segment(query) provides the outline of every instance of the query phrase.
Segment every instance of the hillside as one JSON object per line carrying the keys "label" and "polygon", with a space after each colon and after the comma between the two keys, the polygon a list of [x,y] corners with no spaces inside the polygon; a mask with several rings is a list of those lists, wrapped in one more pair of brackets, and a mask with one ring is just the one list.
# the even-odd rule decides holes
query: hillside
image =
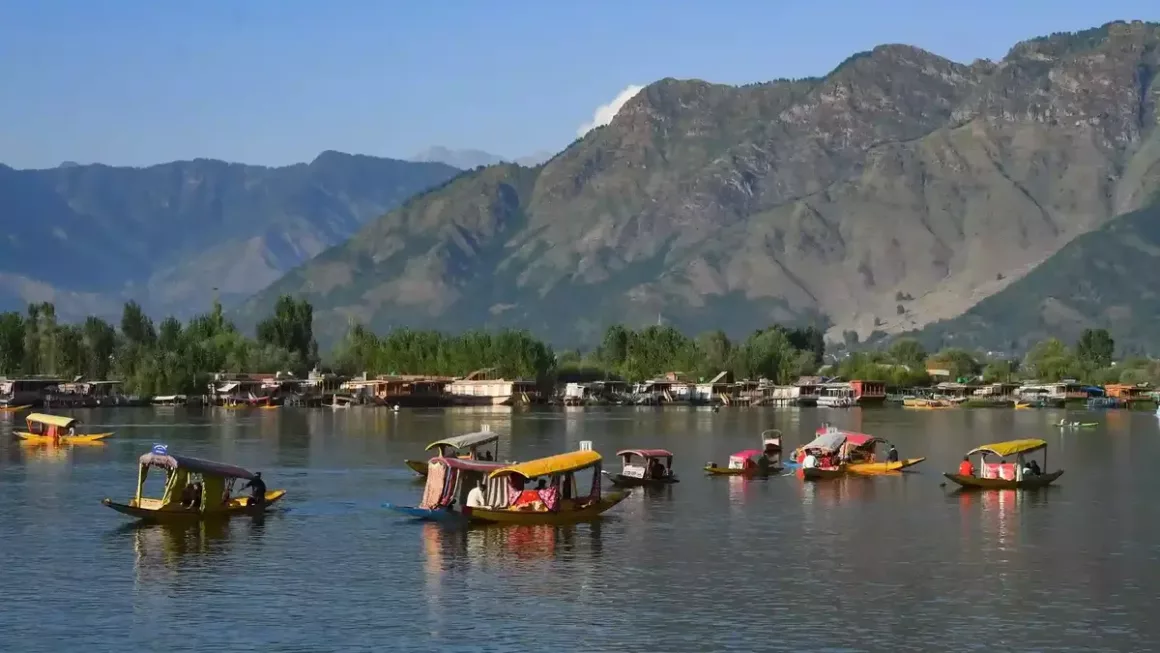
{"label": "hillside", "polygon": [[825,77],[733,87],[696,80],[663,79],[646,87],[605,127],[594,130],[539,168],[498,165],[465,175],[368,224],[356,237],[291,272],[242,308],[248,320],[268,310],[279,293],[301,294],[315,304],[321,333],[334,337],[353,319],[377,328],[404,325],[446,328],[511,325],[531,328],[559,343],[592,342],[608,322],[655,323],[658,318],[690,331],[719,326],[738,336],[774,321],[824,323],[833,337],[845,330],[901,332],[953,317],[1017,280],[1076,237],[1102,226],[1110,217],[1137,209],[1160,184],[1160,148],[1153,147],[1157,114],[1160,25],[1115,23],[1084,32],[1035,39],[1015,45],[1002,61],[961,64],[906,45],[887,45],[853,56]]}
{"label": "hillside", "polygon": [[1109,330],[1121,350],[1160,356],[1160,340],[1157,336],[1156,320],[1160,313],[1160,290],[1155,283],[1160,265],[1160,203],[1147,208],[1116,218],[1097,230],[1077,238],[1052,257],[1018,281],[983,301],[955,319],[936,323],[914,335],[931,347],[951,346],[1016,352],[1025,351],[1040,340],[1054,336],[1074,343],[1084,328],[1104,328]]}
{"label": "hillside", "polygon": [[70,164],[46,170],[16,170],[0,165],[0,212],[7,237],[0,243],[0,310],[21,310],[30,302],[53,301],[64,318],[93,314],[119,315],[122,302],[132,297],[153,313],[185,315],[205,309],[217,288],[223,303],[237,302],[251,295],[326,248],[346,240],[367,221],[401,204],[409,196],[450,179],[460,171],[439,163],[417,163],[325,152],[308,164],[271,168],[205,160],[184,161],[139,168]]}

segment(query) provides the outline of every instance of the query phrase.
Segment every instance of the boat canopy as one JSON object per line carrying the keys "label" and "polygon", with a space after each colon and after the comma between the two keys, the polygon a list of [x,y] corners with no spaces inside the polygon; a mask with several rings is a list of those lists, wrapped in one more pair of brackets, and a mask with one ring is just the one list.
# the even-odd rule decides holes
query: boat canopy
{"label": "boat canopy", "polygon": [[830,429],[824,433],[820,434],[813,440],[802,447],[803,450],[821,450],[829,452],[836,451],[847,438],[847,434],[841,431],[834,429]]}
{"label": "boat canopy", "polygon": [[228,464],[189,457],[151,452],[141,456],[139,462],[142,467],[154,466],[172,470],[181,469],[210,476],[251,480],[255,477],[254,473],[240,467]]}
{"label": "boat canopy", "polygon": [[735,453],[731,455],[731,458],[751,459],[752,458],[764,455],[763,451],[756,449],[747,449]]}
{"label": "boat canopy", "polygon": [[505,467],[505,463],[456,458],[446,457],[434,457],[427,462],[430,464],[442,464],[450,468],[466,471],[472,471],[488,473],[496,470]]}
{"label": "boat canopy", "polygon": [[440,447],[448,447],[458,450],[491,443],[496,441],[500,438],[498,433],[486,429],[481,431],[456,436],[433,442],[426,447],[427,451]]}
{"label": "boat canopy", "polygon": [[671,458],[674,456],[670,451],[662,449],[625,449],[617,452],[617,456],[638,456],[645,459],[660,458]]}
{"label": "boat canopy", "polygon": [[966,455],[983,454],[990,453],[1002,457],[1031,452],[1046,448],[1047,442],[1040,439],[1022,439],[983,445],[972,450]]}
{"label": "boat canopy", "polygon": [[593,450],[581,450],[534,460],[502,468],[490,473],[491,478],[504,475],[518,475],[528,479],[546,475],[559,474],[581,470],[592,466],[600,462],[602,458],[600,454]]}
{"label": "boat canopy", "polygon": [[846,433],[846,441],[852,448],[861,448],[871,446],[877,443],[888,443],[883,439],[872,435],[857,433]]}
{"label": "boat canopy", "polygon": [[69,428],[79,421],[74,418],[48,414],[35,413],[31,413],[26,416],[26,421],[32,423],[40,423],[53,426],[60,428]]}

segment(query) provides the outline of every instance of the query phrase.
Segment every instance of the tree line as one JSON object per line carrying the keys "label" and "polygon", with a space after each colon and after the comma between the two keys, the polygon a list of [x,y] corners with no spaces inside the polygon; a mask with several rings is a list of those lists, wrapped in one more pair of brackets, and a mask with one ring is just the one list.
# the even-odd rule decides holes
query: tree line
{"label": "tree line", "polygon": [[[473,330],[455,335],[434,331],[399,328],[380,335],[361,325],[353,325],[327,359],[327,368],[345,374],[415,374],[463,376],[475,370],[491,368],[496,376],[546,381],[612,378],[639,381],[678,371],[695,380],[707,380],[725,371],[737,379],[767,378],[777,383],[790,383],[800,376],[818,373],[849,379],[879,380],[893,386],[913,387],[931,384],[927,369],[944,368],[952,379],[981,377],[987,381],[1041,380],[1047,382],[1070,378],[1093,384],[1160,382],[1160,362],[1144,359],[1113,360],[1116,345],[1106,330],[1086,330],[1072,346],[1052,338],[1039,343],[1020,359],[996,358],[952,348],[929,354],[916,339],[897,339],[887,349],[853,353],[834,365],[824,366],[825,340],[817,327],[789,328],[777,324],[734,340],[718,329],[691,337],[668,325],[637,329],[613,324],[592,351],[557,351],[525,330]],[[0,312],[0,372],[9,377],[39,375],[121,380],[129,393],[148,395],[203,392],[213,372],[290,372],[301,376],[322,362],[313,332],[313,307],[306,301],[282,296],[272,314],[258,324],[255,337],[247,337],[224,314],[220,303],[184,322],[171,316],[155,324],[134,301],[125,304],[118,325],[93,316],[78,324],[59,323],[52,303],[29,304],[26,313]]]}
{"label": "tree line", "polygon": [[841,377],[883,381],[899,387],[919,387],[931,384],[928,369],[945,369],[952,380],[981,378],[987,382],[1014,382],[1032,380],[1053,382],[1070,379],[1094,385],[1104,385],[1114,383],[1160,385],[1160,361],[1142,358],[1115,359],[1115,342],[1106,329],[1086,329],[1072,346],[1054,337],[1035,344],[1022,358],[994,357],[961,349],[949,348],[929,354],[917,340],[909,338],[897,339],[885,350],[852,353],[837,366],[835,373]]}

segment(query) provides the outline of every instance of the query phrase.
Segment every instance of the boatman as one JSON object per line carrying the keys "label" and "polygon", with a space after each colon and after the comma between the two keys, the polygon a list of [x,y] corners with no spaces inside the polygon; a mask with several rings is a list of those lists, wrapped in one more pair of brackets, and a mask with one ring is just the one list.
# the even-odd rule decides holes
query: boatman
{"label": "boatman", "polygon": [[963,476],[974,476],[974,470],[968,456],[964,456],[964,457],[958,468],[958,475]]}
{"label": "boatman", "polygon": [[888,461],[892,463],[894,462],[898,462],[899,459],[899,455],[895,446],[891,444],[888,451]]}
{"label": "boatman", "polygon": [[251,497],[248,506],[260,506],[265,503],[266,487],[260,472],[255,472],[254,477],[241,489],[251,488]]}
{"label": "boatman", "polygon": [[485,499],[482,481],[477,480],[475,485],[468,494],[466,504],[468,508],[485,508]]}
{"label": "boatman", "polygon": [[801,464],[801,468],[814,468],[818,467],[818,459],[812,452],[807,454]]}

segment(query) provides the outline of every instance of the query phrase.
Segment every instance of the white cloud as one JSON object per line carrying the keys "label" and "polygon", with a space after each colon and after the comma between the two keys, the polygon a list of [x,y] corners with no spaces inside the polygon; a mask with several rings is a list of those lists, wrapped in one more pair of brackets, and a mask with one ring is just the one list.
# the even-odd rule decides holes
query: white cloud
{"label": "white cloud", "polygon": [[582,137],[593,128],[609,124],[624,104],[645,87],[638,85],[630,85],[618,93],[613,100],[596,108],[591,120],[580,127],[577,132],[577,137]]}

